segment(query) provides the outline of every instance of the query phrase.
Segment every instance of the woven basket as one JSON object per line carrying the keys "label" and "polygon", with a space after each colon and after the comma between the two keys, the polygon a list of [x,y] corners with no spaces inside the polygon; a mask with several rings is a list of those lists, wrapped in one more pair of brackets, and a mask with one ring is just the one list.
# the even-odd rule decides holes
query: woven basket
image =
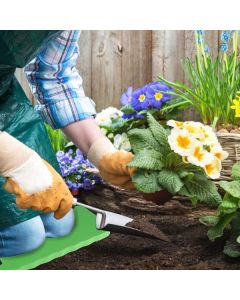
{"label": "woven basket", "polygon": [[231,174],[232,166],[238,161],[240,161],[240,134],[232,133],[217,133],[217,136],[219,141],[222,146],[223,149],[229,153],[229,155],[227,159],[222,162],[222,167],[221,176],[219,180],[231,180]]}

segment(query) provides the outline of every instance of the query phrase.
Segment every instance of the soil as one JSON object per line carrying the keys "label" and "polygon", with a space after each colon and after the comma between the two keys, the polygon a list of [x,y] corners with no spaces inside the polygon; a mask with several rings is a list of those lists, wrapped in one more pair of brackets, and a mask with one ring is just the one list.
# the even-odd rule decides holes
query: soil
{"label": "soil", "polygon": [[[79,270],[90,269],[95,270],[99,269],[103,270],[108,269],[155,269],[153,270],[162,269],[196,269],[200,270],[213,269],[227,269],[240,270],[240,259],[233,259],[225,256],[222,252],[227,235],[215,242],[209,241],[206,234],[208,229],[198,221],[199,217],[205,215],[213,214],[214,210],[203,205],[193,208],[188,200],[184,199],[174,199],[160,206],[148,201],[144,200],[141,195],[135,192],[129,192],[109,186],[98,187],[94,192],[82,193],[81,201],[94,206],[126,215],[135,219],[135,227],[149,232],[155,235],[160,235],[162,231],[171,240],[170,242],[154,240],[138,237],[112,233],[109,237],[88,247],[84,248],[52,261],[37,268],[43,270]],[[134,226],[134,222],[130,225]]]}

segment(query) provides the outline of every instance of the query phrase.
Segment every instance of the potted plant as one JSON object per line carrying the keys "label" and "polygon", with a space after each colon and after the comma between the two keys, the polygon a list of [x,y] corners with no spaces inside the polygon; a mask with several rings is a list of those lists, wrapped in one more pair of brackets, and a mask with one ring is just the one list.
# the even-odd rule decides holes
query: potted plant
{"label": "potted plant", "polygon": [[211,127],[202,124],[198,122],[182,122],[171,120],[167,122],[167,128],[163,127],[151,114],[147,114],[148,128],[136,128],[129,131],[128,134],[134,156],[133,160],[127,166],[137,169],[132,179],[136,189],[145,194],[146,199],[162,202],[169,200],[169,195],[179,195],[189,197],[194,205],[199,201],[215,205],[220,203],[221,198],[214,183],[209,179],[215,179],[220,177],[221,168],[222,162],[228,155],[222,148],[218,141],[216,136]]}
{"label": "potted plant", "polygon": [[[203,123],[211,126],[217,133],[219,140],[223,147],[229,154],[228,159],[223,162],[222,178],[230,180],[231,168],[234,163],[240,159],[240,132],[239,128],[240,106],[239,96],[240,86],[240,64],[238,48],[238,31],[223,31],[221,35],[221,43],[217,57],[214,57],[205,43],[203,31],[199,30],[196,33],[196,43],[197,53],[194,61],[188,58],[183,61],[183,68],[189,83],[185,84],[178,82],[171,82],[160,76],[160,80],[175,89],[169,92],[169,93],[190,102],[199,114]],[[230,52],[229,47],[230,41],[232,44],[232,49]]]}
{"label": "potted plant", "polygon": [[170,95],[169,93],[172,89],[165,84],[155,81],[157,82],[151,82],[135,90],[130,86],[122,95],[120,99],[121,108],[120,110],[114,107],[108,107],[97,114],[95,119],[102,131],[113,143],[116,148],[120,150],[131,151],[131,146],[128,139],[127,134],[128,131],[134,128],[146,128],[147,124],[147,114],[151,114],[159,121],[165,121],[170,118],[174,118],[179,114],[180,110],[188,106],[189,105],[189,101]]}

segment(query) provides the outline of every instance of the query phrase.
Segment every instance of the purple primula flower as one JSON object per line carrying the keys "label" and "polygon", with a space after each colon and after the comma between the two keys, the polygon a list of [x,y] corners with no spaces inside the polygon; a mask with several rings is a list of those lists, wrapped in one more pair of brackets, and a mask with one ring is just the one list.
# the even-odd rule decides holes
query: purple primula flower
{"label": "purple primula flower", "polygon": [[170,88],[167,86],[159,82],[155,82],[148,84],[146,90],[146,96],[149,100],[149,102],[151,105],[152,106],[159,109],[162,107],[163,103],[171,99],[173,97],[169,94],[164,94],[167,92],[173,91],[172,90],[172,88]]}
{"label": "purple primula flower", "polygon": [[129,114],[123,114],[122,118],[125,119],[129,119],[133,118],[138,119],[142,119],[145,117],[143,115],[139,114],[136,112]]}
{"label": "purple primula flower", "polygon": [[61,173],[64,178],[67,185],[69,189],[75,191],[81,188],[89,190],[93,188],[95,184],[102,183],[101,178],[93,174],[86,172],[86,168],[93,168],[94,166],[85,158],[80,150],[74,150],[70,149],[66,152],[60,150],[56,155],[60,167]]}
{"label": "purple primula flower", "polygon": [[130,104],[133,91],[133,87],[128,87],[128,88],[122,95],[120,99],[120,102],[122,106],[124,106],[128,104]]}
{"label": "purple primula flower", "polygon": [[137,111],[144,109],[147,109],[149,106],[149,100],[146,96],[146,86],[143,87],[136,90],[132,93],[131,106]]}
{"label": "purple primula flower", "polygon": [[56,153],[57,159],[58,159],[64,156],[65,156],[65,152],[63,151],[59,151]]}

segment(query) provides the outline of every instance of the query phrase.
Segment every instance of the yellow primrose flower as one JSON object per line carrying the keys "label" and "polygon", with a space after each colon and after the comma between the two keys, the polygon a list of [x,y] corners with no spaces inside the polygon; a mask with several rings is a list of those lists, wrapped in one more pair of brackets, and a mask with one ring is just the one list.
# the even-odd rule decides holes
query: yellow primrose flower
{"label": "yellow primrose flower", "polygon": [[202,129],[204,136],[204,138],[199,140],[204,143],[202,144],[209,145],[210,145],[218,143],[217,137],[216,136],[213,130],[210,126],[206,125],[204,125],[203,127],[202,125]]}
{"label": "yellow primrose flower", "polygon": [[184,122],[183,128],[187,130],[190,134],[194,135],[194,137],[200,140],[202,140],[204,137],[204,133],[202,129],[203,127],[204,126],[200,123],[199,122],[187,121],[188,122]]}
{"label": "yellow primrose flower", "polygon": [[183,128],[184,122],[172,120],[168,120],[170,121],[167,121],[167,125],[174,128]]}
{"label": "yellow primrose flower", "polygon": [[179,154],[182,156],[188,156],[192,153],[194,146],[194,140],[188,131],[183,129],[174,128],[171,130],[171,134],[168,137],[168,141],[171,148],[174,152]]}
{"label": "yellow primrose flower", "polygon": [[210,148],[210,152],[221,161],[226,159],[229,155],[229,153],[228,152],[223,150],[221,145],[218,143],[211,145]]}
{"label": "yellow primrose flower", "polygon": [[188,161],[193,164],[197,166],[204,167],[209,164],[210,164],[214,157],[214,155],[205,150],[200,142],[196,142],[194,148],[193,153],[188,157]]}
{"label": "yellow primrose flower", "polygon": [[210,163],[204,167],[204,170],[207,175],[212,179],[216,179],[220,177],[221,167],[221,162],[215,155],[214,158],[211,163]]}

